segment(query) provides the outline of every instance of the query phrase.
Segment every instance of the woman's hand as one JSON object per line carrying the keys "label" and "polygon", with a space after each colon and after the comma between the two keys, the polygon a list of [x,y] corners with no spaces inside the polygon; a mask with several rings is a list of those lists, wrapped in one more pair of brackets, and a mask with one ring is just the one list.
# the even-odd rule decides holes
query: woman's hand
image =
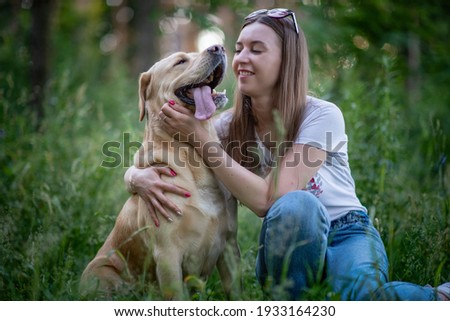
{"label": "woman's hand", "polygon": [[162,106],[159,116],[163,121],[163,129],[173,136],[180,134],[179,140],[187,142],[197,148],[200,142],[201,145],[207,142],[211,139],[208,135],[208,131],[201,125],[201,121],[196,119],[193,112],[183,106],[177,104],[172,100]]}
{"label": "woman's hand", "polygon": [[130,192],[138,194],[143,200],[147,206],[150,215],[156,227],[159,227],[160,223],[156,211],[162,214],[168,221],[172,221],[172,218],[168,211],[170,210],[178,215],[182,215],[181,211],[165,194],[166,192],[175,194],[186,197],[190,196],[189,192],[179,186],[165,182],[161,179],[161,175],[173,177],[177,174],[171,169],[167,167],[159,167],[157,166],[140,169],[133,166],[125,173],[125,181]]}

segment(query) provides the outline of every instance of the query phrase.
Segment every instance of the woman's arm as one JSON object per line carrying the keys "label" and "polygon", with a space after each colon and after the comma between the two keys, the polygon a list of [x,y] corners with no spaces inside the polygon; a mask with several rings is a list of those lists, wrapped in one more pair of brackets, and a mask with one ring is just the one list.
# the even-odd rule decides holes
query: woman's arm
{"label": "woman's arm", "polygon": [[[296,144],[290,149],[282,159],[278,167],[273,169],[271,173],[264,179],[246,169],[231,158],[218,143],[211,143],[213,139],[194,117],[190,111],[182,106],[165,104],[161,110],[167,117],[165,123],[165,129],[173,134],[180,132],[185,136],[196,140],[190,142],[196,149],[208,165],[214,172],[216,176],[231,192],[237,198],[259,216],[264,216],[275,200],[288,192],[304,188],[308,182],[316,173],[325,160],[326,152],[308,145]],[[190,136],[189,133],[196,133]]]}
{"label": "woman's arm", "polygon": [[176,176],[176,173],[171,169],[167,167],[149,167],[141,169],[131,166],[126,172],[124,176],[124,180],[128,191],[133,194],[138,194],[144,201],[147,206],[150,215],[156,226],[159,227],[159,221],[156,210],[164,216],[167,220],[172,221],[171,215],[169,214],[169,210],[179,215],[182,215],[181,211],[164,193],[171,193],[183,196],[188,197],[189,193],[181,187],[166,182],[161,179],[161,175]]}
{"label": "woman's arm", "polygon": [[[326,152],[308,145],[302,145],[298,144],[294,145],[280,161],[279,166],[273,169],[265,179],[258,176],[245,168],[232,159],[223,149],[218,143],[205,148],[197,148],[198,152],[214,172],[217,178],[221,180],[230,191],[244,204],[259,216],[264,217],[267,211],[278,198],[291,191],[303,189],[311,178],[315,175],[324,161],[326,156]],[[200,144],[203,146],[209,146],[202,143]]]}

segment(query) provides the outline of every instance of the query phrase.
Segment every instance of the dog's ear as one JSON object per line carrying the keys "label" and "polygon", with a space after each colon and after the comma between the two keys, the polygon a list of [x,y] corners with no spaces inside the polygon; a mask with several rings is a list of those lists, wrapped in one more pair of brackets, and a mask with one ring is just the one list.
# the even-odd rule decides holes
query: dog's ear
{"label": "dog's ear", "polygon": [[149,73],[142,73],[140,77],[139,84],[139,96],[140,122],[144,119],[146,111],[145,108],[145,102],[149,93],[147,93],[147,88],[148,88],[151,81],[151,74]]}

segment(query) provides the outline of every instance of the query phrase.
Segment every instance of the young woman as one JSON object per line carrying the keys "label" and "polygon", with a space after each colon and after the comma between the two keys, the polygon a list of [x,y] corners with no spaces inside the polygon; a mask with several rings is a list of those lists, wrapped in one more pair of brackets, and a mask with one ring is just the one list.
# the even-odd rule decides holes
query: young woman
{"label": "young woman", "polygon": [[[232,67],[237,80],[234,108],[221,114],[216,121],[216,127],[223,146],[208,144],[209,150],[201,148],[212,140],[187,109],[171,101],[162,107],[160,116],[164,121],[166,130],[194,138],[196,149],[213,171],[238,200],[264,219],[260,236],[260,249],[257,256],[256,273],[260,282],[274,299],[301,299],[309,286],[325,277],[334,291],[344,300],[390,299],[395,300],[426,300],[447,299],[450,294],[450,282],[435,289],[402,282],[387,282],[388,262],[382,241],[355,193],[355,186],[349,167],[347,151],[347,138],[343,116],[338,107],[329,102],[307,96],[309,67],[306,40],[296,21],[294,12],[287,9],[262,9],[247,16],[236,44]],[[171,175],[170,169],[156,168],[138,169],[131,167],[124,176],[130,191],[138,194],[147,202],[150,214],[158,225],[155,209],[167,218],[179,211],[164,194],[169,192],[184,195],[190,191],[162,182],[160,175]]]}

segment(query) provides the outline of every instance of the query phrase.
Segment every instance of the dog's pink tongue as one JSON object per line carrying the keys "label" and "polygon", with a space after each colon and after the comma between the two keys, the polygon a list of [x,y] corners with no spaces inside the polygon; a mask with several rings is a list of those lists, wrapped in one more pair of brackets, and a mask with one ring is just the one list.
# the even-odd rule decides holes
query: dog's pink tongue
{"label": "dog's pink tongue", "polygon": [[200,120],[204,120],[208,119],[212,116],[216,109],[216,107],[212,99],[211,92],[211,88],[208,86],[204,86],[202,87],[198,87],[193,89],[193,94],[196,107],[195,118]]}

